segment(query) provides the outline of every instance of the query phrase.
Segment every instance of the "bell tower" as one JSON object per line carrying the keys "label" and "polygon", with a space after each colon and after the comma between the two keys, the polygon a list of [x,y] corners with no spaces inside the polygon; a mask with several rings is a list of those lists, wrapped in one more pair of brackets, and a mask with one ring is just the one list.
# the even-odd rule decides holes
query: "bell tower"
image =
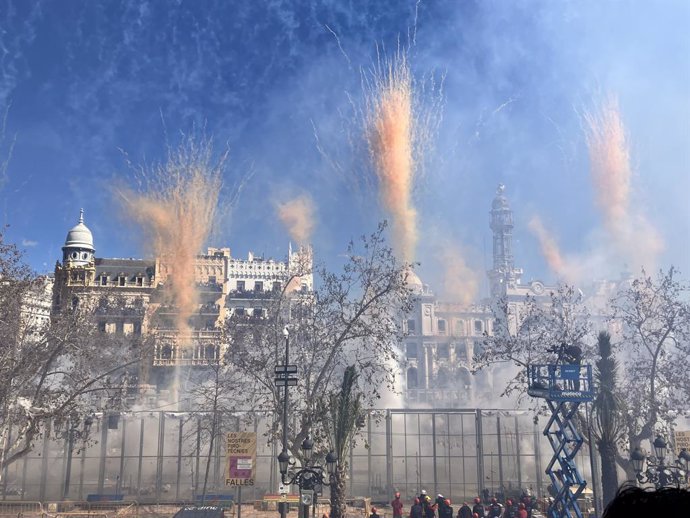
{"label": "bell tower", "polygon": [[508,288],[512,288],[519,283],[522,270],[515,267],[512,247],[513,213],[504,192],[506,187],[500,183],[496,191],[496,195],[492,203],[490,225],[493,235],[493,267],[488,273],[491,292],[491,296],[501,296],[506,294]]}

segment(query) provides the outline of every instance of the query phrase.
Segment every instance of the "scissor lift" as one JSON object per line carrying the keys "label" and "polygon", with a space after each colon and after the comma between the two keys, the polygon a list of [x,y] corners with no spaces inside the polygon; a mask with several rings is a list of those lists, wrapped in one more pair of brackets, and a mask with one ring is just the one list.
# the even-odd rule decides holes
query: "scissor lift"
{"label": "scissor lift", "polygon": [[579,473],[574,458],[584,442],[574,423],[579,405],[594,400],[594,392],[591,365],[569,364],[553,364],[551,365],[528,365],[528,395],[545,399],[551,412],[551,416],[543,432],[549,440],[554,453],[545,471],[550,478],[554,493],[554,500],[548,510],[548,518],[583,518],[576,500],[584,490],[587,483]]}

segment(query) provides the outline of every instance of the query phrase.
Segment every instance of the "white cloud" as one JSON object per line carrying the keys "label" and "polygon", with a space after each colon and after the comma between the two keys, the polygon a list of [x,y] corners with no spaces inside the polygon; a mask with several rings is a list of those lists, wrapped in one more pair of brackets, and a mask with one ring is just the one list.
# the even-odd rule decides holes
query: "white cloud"
{"label": "white cloud", "polygon": [[36,241],[24,238],[21,243],[22,246],[25,247],[34,247],[38,245],[38,242]]}

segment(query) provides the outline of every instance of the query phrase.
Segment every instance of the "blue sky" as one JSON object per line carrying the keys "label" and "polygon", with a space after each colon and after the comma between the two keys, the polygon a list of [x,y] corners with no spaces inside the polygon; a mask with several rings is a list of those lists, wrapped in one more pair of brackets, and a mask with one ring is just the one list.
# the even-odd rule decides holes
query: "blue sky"
{"label": "blue sky", "polygon": [[[212,135],[220,152],[227,145],[230,155],[225,174],[227,200],[237,179],[252,174],[231,213],[220,222],[212,244],[229,245],[241,257],[249,250],[282,258],[289,239],[275,217],[274,203],[295,194],[309,192],[318,206],[314,245],[322,259],[334,263],[350,238],[371,230],[383,215],[374,193],[354,186],[369,174],[348,137],[357,132],[354,112],[362,103],[361,74],[375,64],[378,52],[391,53],[397,46],[410,47],[410,62],[421,85],[431,77],[443,82],[443,103],[425,177],[415,190],[421,228],[418,255],[423,279],[439,283],[438,250],[449,243],[462,249],[470,265],[480,273],[486,268],[491,244],[487,214],[497,183],[504,182],[515,212],[515,255],[527,278],[552,279],[526,221],[539,214],[568,253],[584,253],[601,245],[601,223],[590,182],[581,113],[608,92],[618,96],[631,143],[634,201],[667,243],[659,266],[674,264],[687,274],[690,269],[690,35],[690,3],[682,1],[453,1],[449,0],[179,1],[0,1],[0,106],[8,108],[3,154],[15,138],[14,150],[0,192],[9,239],[24,245],[30,264],[40,271],[52,270],[67,232],[83,206],[100,257],[140,257],[145,253],[136,231],[120,216],[113,194],[115,184],[135,181],[126,159],[138,164],[163,160],[166,146],[197,127]],[[594,275],[613,275],[626,265],[622,257]],[[317,149],[316,136],[322,148],[348,172],[339,174]]]}

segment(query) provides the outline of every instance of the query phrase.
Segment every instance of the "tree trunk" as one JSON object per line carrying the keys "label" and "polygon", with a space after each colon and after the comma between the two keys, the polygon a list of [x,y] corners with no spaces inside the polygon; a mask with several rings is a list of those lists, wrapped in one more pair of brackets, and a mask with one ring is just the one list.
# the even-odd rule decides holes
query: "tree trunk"
{"label": "tree trunk", "polygon": [[616,455],[617,449],[615,443],[611,443],[606,441],[598,441],[597,446],[601,460],[603,500],[604,507],[611,501],[614,497],[618,488],[618,480],[616,460]]}
{"label": "tree trunk", "polygon": [[346,468],[345,463],[338,463],[333,482],[330,487],[331,489],[331,507],[330,518],[344,518],[346,513],[346,489],[345,485],[346,473]]}

